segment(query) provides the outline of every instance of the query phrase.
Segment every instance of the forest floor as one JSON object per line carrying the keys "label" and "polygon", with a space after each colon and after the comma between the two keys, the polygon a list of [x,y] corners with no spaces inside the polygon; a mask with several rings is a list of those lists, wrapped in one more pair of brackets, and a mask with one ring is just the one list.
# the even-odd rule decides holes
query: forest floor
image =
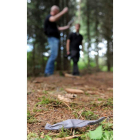
{"label": "forest floor", "polygon": [[[68,130],[65,134],[60,130],[51,131],[43,129],[47,123],[52,124],[59,122],[69,119],[95,120],[102,117],[106,117],[105,121],[101,122],[104,129],[113,130],[113,72],[100,72],[92,74],[87,74],[80,77],[67,77],[56,75],[58,74],[48,77],[35,77],[37,78],[32,77],[28,78],[27,85],[27,128],[28,139],[35,137],[43,138],[46,134],[52,137],[62,137],[65,135],[72,135],[72,130]],[[57,95],[66,95],[67,93],[65,90],[66,88],[79,89],[84,92],[81,94],[75,94],[77,95],[74,99],[70,99],[71,102],[65,102],[59,99]],[[76,134],[81,134],[86,131],[95,129],[99,125],[92,125],[94,126],[89,126],[81,128],[76,129]]]}

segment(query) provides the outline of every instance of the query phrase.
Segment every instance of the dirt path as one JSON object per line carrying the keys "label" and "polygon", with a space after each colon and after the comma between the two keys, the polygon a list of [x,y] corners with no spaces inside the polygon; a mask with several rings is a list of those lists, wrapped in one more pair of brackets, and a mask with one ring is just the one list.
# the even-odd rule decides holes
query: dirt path
{"label": "dirt path", "polygon": [[[98,119],[103,116],[108,117],[108,122],[113,123],[113,73],[109,73],[101,72],[96,74],[90,75],[86,75],[79,78],[59,77],[61,76],[56,75],[49,77],[42,77],[32,78],[28,79],[27,86],[27,105],[28,111],[27,115],[28,119],[27,127],[28,133],[31,132],[37,133],[40,135],[41,131],[42,132],[47,135],[49,131],[44,129],[46,123],[52,124],[68,119],[90,119],[90,120],[94,119]],[[65,103],[62,101],[58,100],[58,95],[65,95],[66,93],[65,88],[81,89],[85,92],[82,94],[77,94],[77,97],[74,99],[70,99],[73,101],[70,103]],[[57,131],[54,131],[50,133],[58,133]],[[92,128],[87,128],[90,129]]]}

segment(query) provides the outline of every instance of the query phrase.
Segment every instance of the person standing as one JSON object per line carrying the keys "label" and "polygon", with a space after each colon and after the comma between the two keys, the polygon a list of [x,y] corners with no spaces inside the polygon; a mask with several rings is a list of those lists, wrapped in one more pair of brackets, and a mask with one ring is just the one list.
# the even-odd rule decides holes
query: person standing
{"label": "person standing", "polygon": [[52,75],[54,72],[54,66],[56,58],[57,58],[59,45],[60,32],[59,31],[65,30],[69,28],[69,25],[62,27],[57,26],[56,21],[60,19],[59,18],[63,15],[68,12],[68,8],[66,6],[60,13],[59,11],[59,7],[55,5],[51,7],[50,13],[46,18],[44,24],[44,32],[47,36],[48,41],[51,52],[50,56],[47,62],[44,74],[45,77]]}
{"label": "person standing", "polygon": [[73,60],[73,72],[72,74],[76,76],[76,75],[80,75],[78,67],[78,63],[80,55],[80,50],[79,46],[82,45],[82,49],[83,51],[83,47],[82,43],[83,37],[79,32],[80,28],[80,24],[78,22],[75,26],[76,32],[74,33],[70,33],[69,38],[67,40],[67,55],[70,55],[72,60]]}

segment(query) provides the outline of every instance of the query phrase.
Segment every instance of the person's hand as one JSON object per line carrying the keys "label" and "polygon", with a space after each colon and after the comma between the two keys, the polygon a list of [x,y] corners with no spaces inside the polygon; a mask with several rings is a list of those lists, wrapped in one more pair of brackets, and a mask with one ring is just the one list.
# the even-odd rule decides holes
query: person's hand
{"label": "person's hand", "polygon": [[64,13],[68,12],[68,7],[65,7],[63,10]]}
{"label": "person's hand", "polygon": [[71,52],[67,51],[67,55],[71,54],[69,53]]}

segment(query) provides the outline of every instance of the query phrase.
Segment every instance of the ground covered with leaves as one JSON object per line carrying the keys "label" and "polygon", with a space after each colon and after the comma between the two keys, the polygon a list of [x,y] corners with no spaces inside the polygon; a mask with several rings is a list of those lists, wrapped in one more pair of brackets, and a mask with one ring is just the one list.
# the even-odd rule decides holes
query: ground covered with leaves
{"label": "ground covered with leaves", "polygon": [[[80,137],[86,134],[91,130],[95,130],[98,126],[102,125],[102,129],[105,131],[111,131],[112,133],[113,127],[113,73],[103,72],[100,72],[88,75],[84,75],[80,77],[69,77],[61,76],[56,74],[52,76],[48,77],[35,77],[37,78],[32,77],[28,78],[27,85],[27,129],[28,139],[41,140],[49,140],[50,138],[58,140],[65,137],[69,137],[79,135],[74,139],[88,139],[88,137],[84,138]],[[105,116],[106,118],[101,124],[97,124],[92,126],[87,126],[82,128],[72,129],[64,129],[52,131],[46,130],[44,128],[47,122],[52,125],[59,122],[69,119],[95,120]],[[68,102],[59,99],[58,96],[65,96],[67,93],[65,88],[78,89],[83,90],[83,93],[76,94],[76,97],[72,99]],[[73,139],[72,137],[67,139]]]}

